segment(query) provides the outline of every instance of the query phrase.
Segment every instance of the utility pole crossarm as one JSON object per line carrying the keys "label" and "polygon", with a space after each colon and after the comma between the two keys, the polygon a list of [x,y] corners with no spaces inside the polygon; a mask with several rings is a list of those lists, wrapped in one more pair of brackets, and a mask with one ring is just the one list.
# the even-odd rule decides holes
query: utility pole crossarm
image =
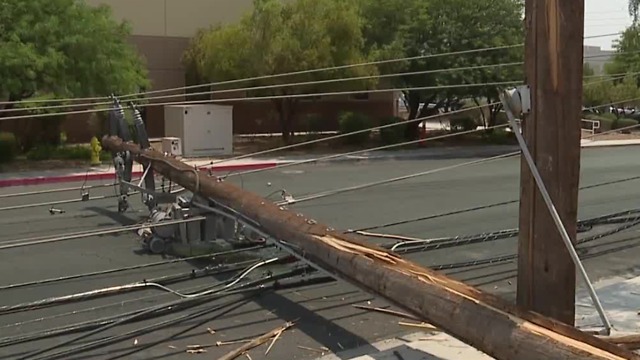
{"label": "utility pole crossarm", "polygon": [[191,191],[212,199],[236,211],[260,225],[261,229],[275,238],[284,240],[299,249],[306,259],[336,277],[349,282],[368,292],[379,295],[418,316],[464,342],[499,360],[584,359],[640,359],[631,352],[566,325],[530,312],[523,312],[503,300],[406,260],[388,251],[363,242],[351,235],[344,234],[278,206],[272,202],[229,183],[199,173],[190,166],[151,149],[143,150],[133,143],[125,143],[117,137],[105,137],[102,142],[105,148],[114,151],[128,150],[138,162],[152,166],[153,170]]}

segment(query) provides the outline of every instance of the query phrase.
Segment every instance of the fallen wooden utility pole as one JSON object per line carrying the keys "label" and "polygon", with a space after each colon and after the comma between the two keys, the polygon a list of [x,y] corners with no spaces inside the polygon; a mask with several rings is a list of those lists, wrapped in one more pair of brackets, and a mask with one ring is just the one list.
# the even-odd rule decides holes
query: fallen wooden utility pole
{"label": "fallen wooden utility pole", "polygon": [[256,222],[270,235],[277,239],[283,239],[299,248],[308,260],[330,273],[369,292],[377,294],[407,310],[464,342],[499,360],[586,359],[640,359],[632,352],[580,331],[570,326],[534,313],[520,310],[504,300],[406,260],[388,251],[363,242],[354,236],[335,231],[324,225],[285,209],[257,195],[248,192],[230,183],[207,177],[204,173],[200,174],[188,165],[153,150],[141,150],[136,144],[123,142],[118,137],[105,137],[102,141],[104,148],[113,151],[129,151],[139,163],[150,164],[154,170],[187,189],[213,199],[237,211]]}

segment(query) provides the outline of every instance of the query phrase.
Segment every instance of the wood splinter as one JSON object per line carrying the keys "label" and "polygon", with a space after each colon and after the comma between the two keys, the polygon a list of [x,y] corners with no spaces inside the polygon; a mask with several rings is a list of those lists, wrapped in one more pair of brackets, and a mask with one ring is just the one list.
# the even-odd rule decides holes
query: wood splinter
{"label": "wood splinter", "polygon": [[614,336],[604,337],[600,337],[609,342],[620,346],[626,349],[631,350],[640,350],[640,334],[633,334],[631,335],[620,336],[612,337]]}
{"label": "wood splinter", "polygon": [[282,326],[272,330],[260,336],[253,339],[247,343],[234,350],[219,358],[218,360],[231,360],[235,359],[244,354],[248,351],[267,342],[270,339],[275,336],[275,338],[295,324],[291,322],[287,322],[286,324]]}
{"label": "wood splinter", "polygon": [[413,315],[406,313],[389,309],[382,308],[362,305],[354,305],[352,306],[358,309],[360,309],[367,310],[400,317],[417,321],[421,320],[417,317]]}

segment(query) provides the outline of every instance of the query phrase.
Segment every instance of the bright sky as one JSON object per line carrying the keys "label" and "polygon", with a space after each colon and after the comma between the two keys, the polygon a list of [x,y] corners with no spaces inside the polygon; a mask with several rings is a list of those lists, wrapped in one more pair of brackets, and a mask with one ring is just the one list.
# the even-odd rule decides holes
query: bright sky
{"label": "bright sky", "polygon": [[[585,37],[619,32],[622,31],[631,24],[631,19],[628,14],[628,0],[585,0]],[[616,37],[612,36],[608,37],[584,40],[586,45],[600,46],[604,50],[611,50],[612,42]]]}

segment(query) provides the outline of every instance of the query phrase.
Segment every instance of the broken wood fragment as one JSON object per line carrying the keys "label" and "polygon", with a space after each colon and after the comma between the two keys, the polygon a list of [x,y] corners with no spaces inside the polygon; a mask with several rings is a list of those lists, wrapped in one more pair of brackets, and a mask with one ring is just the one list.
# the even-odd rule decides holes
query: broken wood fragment
{"label": "broken wood fragment", "polygon": [[272,330],[260,336],[255,338],[244,345],[234,350],[219,358],[218,360],[231,360],[235,359],[245,353],[249,350],[261,345],[267,342],[271,338],[283,332],[295,324],[288,322],[282,326]]}
{"label": "broken wood fragment", "polygon": [[426,323],[418,323],[398,322],[398,324],[402,326],[417,327],[421,328],[426,329],[437,331],[441,331],[441,330],[434,326],[430,324]]}
{"label": "broken wood fragment", "polygon": [[282,333],[283,333],[284,329],[282,329],[282,330],[278,332],[272,340],[270,344],[265,352],[265,355],[267,355],[275,343],[279,338]]}
{"label": "broken wood fragment", "polygon": [[360,309],[372,311],[396,316],[414,320],[419,321],[421,320],[417,317],[413,315],[393,310],[383,308],[361,305],[353,305],[353,307]]}
{"label": "broken wood fragment", "polygon": [[629,350],[640,350],[640,334],[633,334],[631,335],[620,336],[616,336],[600,337],[607,341],[625,348]]}
{"label": "broken wood fragment", "polygon": [[[297,347],[301,349],[306,350],[312,351],[320,354],[323,355],[325,354],[325,350],[323,349],[317,349],[309,347],[298,345]],[[327,350],[328,352],[328,349]]]}

